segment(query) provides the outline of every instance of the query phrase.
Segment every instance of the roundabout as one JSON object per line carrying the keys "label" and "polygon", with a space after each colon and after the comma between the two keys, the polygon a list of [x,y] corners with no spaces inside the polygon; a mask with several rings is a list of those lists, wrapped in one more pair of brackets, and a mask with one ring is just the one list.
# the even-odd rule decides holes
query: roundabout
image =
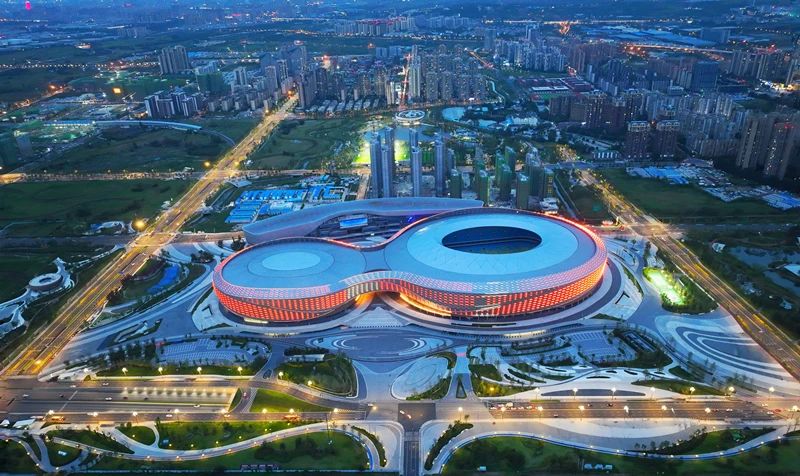
{"label": "roundabout", "polygon": [[396,123],[403,125],[408,126],[420,124],[426,115],[425,111],[412,109],[403,111],[397,113],[394,118]]}

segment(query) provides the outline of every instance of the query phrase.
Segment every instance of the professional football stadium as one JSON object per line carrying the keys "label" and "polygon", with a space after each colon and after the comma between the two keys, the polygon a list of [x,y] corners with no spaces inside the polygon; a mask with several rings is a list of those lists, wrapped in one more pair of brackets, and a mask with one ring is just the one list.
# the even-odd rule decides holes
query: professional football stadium
{"label": "professional football stadium", "polygon": [[[516,210],[475,207],[473,201],[440,199],[377,199],[339,205],[325,205],[305,214],[297,212],[282,217],[270,228],[268,219],[244,231],[255,241],[271,228],[273,239],[267,239],[229,257],[215,268],[213,283],[216,294],[226,309],[248,321],[283,323],[308,321],[336,314],[344,310],[362,295],[373,293],[392,293],[417,310],[434,316],[475,320],[493,320],[523,316],[535,316],[569,307],[589,297],[602,282],[607,260],[605,245],[596,235],[582,226],[560,218]],[[391,233],[383,240],[374,225],[376,217]],[[336,238],[314,236],[327,226],[330,231],[339,231]],[[304,234],[286,238],[286,229]]]}

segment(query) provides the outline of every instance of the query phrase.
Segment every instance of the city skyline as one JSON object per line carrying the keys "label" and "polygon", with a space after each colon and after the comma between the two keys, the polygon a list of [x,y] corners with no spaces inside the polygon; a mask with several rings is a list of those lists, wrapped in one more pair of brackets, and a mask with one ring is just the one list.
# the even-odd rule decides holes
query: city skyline
{"label": "city skyline", "polygon": [[432,475],[495,474],[795,474],[800,403],[800,34],[796,0],[611,1],[607,0],[439,2],[159,2],[30,0],[0,3],[0,399],[0,459],[9,474],[251,473]]}

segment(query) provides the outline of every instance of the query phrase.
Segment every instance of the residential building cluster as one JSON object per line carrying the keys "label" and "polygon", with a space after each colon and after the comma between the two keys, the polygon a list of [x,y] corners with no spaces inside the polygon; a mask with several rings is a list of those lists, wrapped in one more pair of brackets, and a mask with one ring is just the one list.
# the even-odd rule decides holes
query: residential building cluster
{"label": "residential building cluster", "polygon": [[480,63],[477,59],[466,54],[463,46],[455,45],[451,51],[444,45],[440,45],[436,48],[426,51],[416,46],[412,47],[408,68],[408,100],[413,103],[440,103],[476,101],[480,102],[485,100],[487,95],[486,81],[480,70]]}

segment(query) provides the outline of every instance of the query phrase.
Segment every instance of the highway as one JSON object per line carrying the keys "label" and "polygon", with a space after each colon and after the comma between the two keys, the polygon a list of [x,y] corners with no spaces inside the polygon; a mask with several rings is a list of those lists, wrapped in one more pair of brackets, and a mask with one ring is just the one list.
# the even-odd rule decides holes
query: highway
{"label": "highway", "polygon": [[719,278],[701,262],[697,256],[679,240],[674,237],[674,231],[667,225],[648,215],[614,190],[607,182],[596,179],[591,173],[583,171],[583,177],[598,188],[611,209],[625,226],[647,238],[660,250],[666,254],[678,268],[699,285],[722,307],[732,314],[744,331],[790,373],[795,379],[800,379],[800,356],[796,343],[784,331],[762,316],[754,306],[723,280]]}
{"label": "highway", "polygon": [[293,97],[285,102],[280,109],[268,115],[239,143],[230,150],[170,208],[161,214],[128,246],[122,255],[117,257],[74,294],[60,311],[55,319],[45,327],[8,363],[4,362],[2,377],[38,374],[84,326],[101,311],[110,292],[120,286],[120,279],[127,274],[133,274],[159,249],[170,242],[182,227],[217,189],[226,180],[239,174],[239,164],[271,131],[295,106],[297,99]]}

